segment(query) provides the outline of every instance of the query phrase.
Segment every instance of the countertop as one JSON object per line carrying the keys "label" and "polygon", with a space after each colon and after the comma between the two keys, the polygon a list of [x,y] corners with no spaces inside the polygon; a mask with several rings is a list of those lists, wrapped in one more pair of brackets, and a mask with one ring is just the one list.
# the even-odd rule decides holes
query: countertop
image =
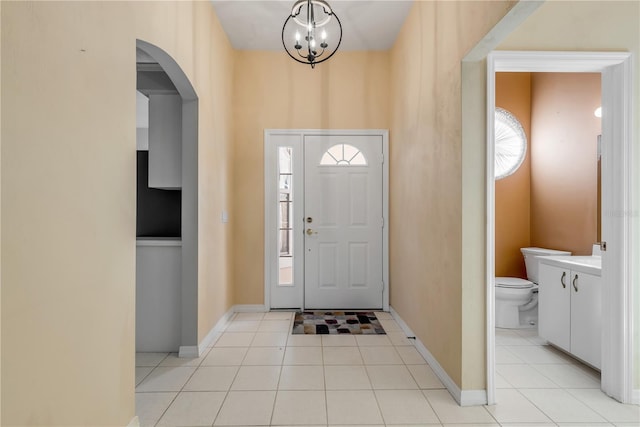
{"label": "countertop", "polygon": [[137,246],[182,246],[182,242],[181,237],[148,237],[142,236],[136,238]]}
{"label": "countertop", "polygon": [[598,276],[601,276],[601,256],[541,256],[539,259],[540,263],[569,269]]}

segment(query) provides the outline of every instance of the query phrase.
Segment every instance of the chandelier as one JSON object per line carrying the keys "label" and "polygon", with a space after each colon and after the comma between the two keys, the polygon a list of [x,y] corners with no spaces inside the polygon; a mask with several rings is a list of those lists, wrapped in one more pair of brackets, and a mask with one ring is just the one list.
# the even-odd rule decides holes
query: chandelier
{"label": "chandelier", "polygon": [[282,43],[289,56],[298,62],[310,65],[313,69],[316,64],[326,61],[335,54],[342,40],[342,28],[339,18],[325,0],[297,0],[283,26],[282,33]]}

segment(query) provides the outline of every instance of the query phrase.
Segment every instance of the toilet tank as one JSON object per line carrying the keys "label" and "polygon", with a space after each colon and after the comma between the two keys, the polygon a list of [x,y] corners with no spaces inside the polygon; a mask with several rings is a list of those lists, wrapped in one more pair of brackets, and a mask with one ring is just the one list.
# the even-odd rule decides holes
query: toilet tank
{"label": "toilet tank", "polygon": [[524,257],[527,274],[527,279],[537,284],[538,282],[538,256],[570,256],[572,252],[549,249],[534,247],[520,248]]}

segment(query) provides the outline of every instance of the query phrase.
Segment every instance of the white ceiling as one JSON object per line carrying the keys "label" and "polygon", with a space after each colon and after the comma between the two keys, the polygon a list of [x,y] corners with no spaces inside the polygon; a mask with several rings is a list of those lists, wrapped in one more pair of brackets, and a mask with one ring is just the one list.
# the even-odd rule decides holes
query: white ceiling
{"label": "white ceiling", "polygon": [[[343,37],[340,50],[386,50],[392,47],[414,0],[327,0],[342,23]],[[233,47],[242,50],[283,50],[281,38],[282,27],[291,10],[295,0],[211,0],[221,23]]]}

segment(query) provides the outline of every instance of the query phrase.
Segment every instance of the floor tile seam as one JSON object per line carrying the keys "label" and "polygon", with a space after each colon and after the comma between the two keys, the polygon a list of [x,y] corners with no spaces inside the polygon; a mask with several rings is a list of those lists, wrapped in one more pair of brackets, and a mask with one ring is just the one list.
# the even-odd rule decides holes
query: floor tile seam
{"label": "floor tile seam", "polygon": [[[619,421],[611,420],[606,416],[590,405],[576,394],[572,393],[572,390],[586,390],[584,389],[579,389],[574,387],[569,389],[569,388],[564,390],[574,398],[600,416],[608,422],[613,424],[617,423],[626,422],[630,421]],[[631,406],[635,406],[640,412],[640,407],[637,405],[628,405]],[[623,404],[614,400],[616,404],[625,405]],[[606,394],[605,397],[609,397]],[[600,392],[603,394],[605,392]],[[634,422],[633,420],[629,422]]]}
{"label": "floor tile seam", "polygon": [[551,421],[557,425],[558,421],[555,420],[540,407],[534,402],[530,399],[518,389],[515,389],[518,393],[521,396],[541,413]]}
{"label": "floor tile seam", "polygon": [[490,406],[487,404],[483,404],[482,406],[485,411],[494,421],[494,423],[501,425],[502,425],[497,419],[491,412],[488,408]]}
{"label": "floor tile seam", "polygon": [[[552,378],[547,375],[543,372],[536,368],[536,365],[532,364],[528,365],[540,374],[548,379],[558,386],[558,388],[565,390],[572,389],[593,389],[593,387],[565,387],[560,384]],[[583,376],[587,378],[591,378],[586,374],[581,372],[576,373],[580,376]],[[565,364],[556,364],[559,366],[565,366]],[[598,381],[599,384],[601,384],[601,381]],[[547,364],[542,364],[545,365]]]}
{"label": "floor tile seam", "polygon": [[175,395],[171,400],[157,420],[154,424],[154,426],[157,426],[165,415],[171,406],[176,400],[180,394],[180,392],[175,392]]}
{"label": "floor tile seam", "polygon": [[[215,423],[219,416],[225,403],[226,403],[231,391],[229,390],[228,389],[225,393],[224,399],[222,401],[218,409],[211,425],[212,427],[215,426]],[[230,385],[229,389],[231,387]],[[235,377],[234,380],[235,382]]]}
{"label": "floor tile seam", "polygon": [[[142,378],[138,384],[135,384],[134,391],[135,392],[139,385],[141,385],[144,381],[155,369],[155,367],[154,367]],[[137,370],[137,367],[136,368]]]}
{"label": "floor tile seam", "polygon": [[[418,390],[420,394],[427,403],[434,414],[438,420],[438,421],[440,425],[444,424],[442,420],[429,400],[422,390]],[[383,420],[385,423],[386,426],[387,424],[384,415],[381,409],[379,400],[378,399],[378,395],[375,390],[373,390],[375,398],[378,403]],[[409,389],[395,389],[391,391],[413,391],[415,390]],[[386,391],[384,390],[377,390],[380,391]],[[431,424],[429,423],[424,423],[427,424]]]}

